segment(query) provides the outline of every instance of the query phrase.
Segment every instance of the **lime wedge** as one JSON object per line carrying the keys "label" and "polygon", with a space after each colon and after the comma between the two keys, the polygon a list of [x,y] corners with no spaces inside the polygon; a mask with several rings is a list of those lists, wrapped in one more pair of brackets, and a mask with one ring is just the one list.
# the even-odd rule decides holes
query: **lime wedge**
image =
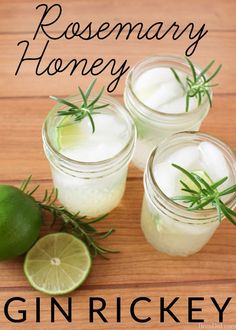
{"label": "lime wedge", "polygon": [[60,122],[60,123],[57,128],[57,142],[59,150],[65,148],[69,148],[78,145],[79,141],[81,141],[81,139],[85,137],[85,131],[81,129],[81,124],[80,122],[76,123],[73,119],[66,117]]}
{"label": "lime wedge", "polygon": [[[195,170],[191,172],[196,174],[203,179],[210,185],[214,183],[213,182],[212,180],[206,172],[201,170]],[[183,180],[182,181],[189,186],[189,188],[197,191],[200,189],[191,181],[193,180],[189,180],[191,179],[185,176]]]}
{"label": "lime wedge", "polygon": [[91,264],[91,257],[88,249],[84,242],[70,234],[66,233],[53,233],[45,236],[39,240],[37,242],[27,254],[24,263],[24,272],[30,284],[37,290],[50,295],[60,295],[70,293],[81,285],[85,280],[90,272]]}

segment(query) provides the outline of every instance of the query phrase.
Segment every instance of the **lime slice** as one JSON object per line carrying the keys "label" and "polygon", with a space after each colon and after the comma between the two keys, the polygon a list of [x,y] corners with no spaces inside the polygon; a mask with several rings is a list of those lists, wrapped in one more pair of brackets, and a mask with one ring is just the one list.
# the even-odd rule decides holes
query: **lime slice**
{"label": "lime slice", "polygon": [[57,142],[59,150],[65,148],[69,148],[78,145],[79,141],[83,138],[85,138],[85,131],[81,129],[81,124],[80,122],[76,123],[73,119],[66,117],[60,122],[60,123],[57,128]]}
{"label": "lime slice", "polygon": [[70,234],[66,233],[53,233],[45,236],[39,240],[37,242],[27,254],[24,263],[24,271],[27,278],[32,287],[39,291],[43,292],[50,295],[59,295],[66,294],[73,291],[81,285],[87,277],[90,271],[91,265],[91,257],[88,249],[84,242]]}
{"label": "lime slice", "polygon": [[[201,170],[195,170],[191,172],[196,174],[206,181],[209,185],[213,184],[213,181],[212,180],[206,172]],[[190,189],[198,191],[199,189],[193,182],[193,181],[189,179],[191,178],[189,178],[185,176],[184,177],[182,180],[184,183],[188,185]]]}

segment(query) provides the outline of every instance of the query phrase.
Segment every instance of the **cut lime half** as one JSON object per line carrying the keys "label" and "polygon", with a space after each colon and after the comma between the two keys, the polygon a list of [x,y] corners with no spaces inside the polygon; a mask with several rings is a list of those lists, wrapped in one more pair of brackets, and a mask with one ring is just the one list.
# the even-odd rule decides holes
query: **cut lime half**
{"label": "cut lime half", "polygon": [[69,293],[78,288],[86,279],[91,269],[91,257],[88,249],[84,242],[70,234],[66,233],[53,233],[45,236],[38,241],[26,255],[24,265],[24,272],[30,284],[37,290],[50,295],[61,295]]}

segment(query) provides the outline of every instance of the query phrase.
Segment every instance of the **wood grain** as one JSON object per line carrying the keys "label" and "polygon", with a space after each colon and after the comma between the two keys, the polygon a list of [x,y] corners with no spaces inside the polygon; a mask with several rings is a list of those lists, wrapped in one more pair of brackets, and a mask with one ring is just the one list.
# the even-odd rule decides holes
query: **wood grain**
{"label": "wood grain", "polygon": [[[227,298],[236,294],[235,283],[228,284],[217,284],[213,285],[205,284],[186,286],[187,285],[172,286],[168,285],[137,288],[111,288],[105,290],[101,288],[89,289],[84,288],[78,292],[72,295],[73,309],[73,323],[68,323],[56,308],[55,314],[55,323],[51,323],[50,302],[50,298],[45,296],[41,296],[41,323],[35,323],[35,300],[38,294],[29,288],[25,290],[20,289],[4,291],[0,290],[1,294],[0,308],[2,310],[5,303],[9,298],[18,296],[26,300],[24,303],[14,302],[10,305],[9,311],[11,316],[15,318],[19,318],[23,316],[18,314],[18,310],[27,310],[27,321],[24,323],[12,324],[1,315],[1,324],[4,329],[49,329],[77,329],[84,330],[95,329],[99,330],[108,329],[127,329],[127,324],[130,329],[172,329],[183,330],[201,329],[201,325],[206,327],[213,328],[224,326],[235,326],[235,317],[236,305],[235,300],[232,299],[225,311],[223,324],[218,323],[219,314],[209,298],[215,297],[221,307]],[[102,297],[106,302],[106,308],[103,313],[109,323],[104,323],[95,313],[94,318],[94,323],[89,323],[89,306],[88,297]],[[171,310],[179,319],[181,323],[177,323],[166,313],[164,323],[160,323],[160,297],[164,297],[166,306],[176,297],[180,297]],[[204,297],[204,301],[195,301],[192,306],[202,308],[202,312],[193,312],[193,318],[200,318],[204,319],[205,323],[188,323],[188,297]],[[141,301],[137,304],[135,310],[136,315],[140,318],[152,317],[149,323],[138,323],[133,320],[130,314],[130,306],[133,300],[139,297],[148,297],[152,302]],[[116,298],[121,296],[121,323],[116,323]],[[66,311],[68,305],[67,298],[56,298]],[[100,307],[99,301],[95,305],[95,307]]]}
{"label": "wood grain", "polygon": [[[119,207],[111,213],[107,219],[99,226],[102,228],[116,228],[116,231],[111,238],[103,242],[106,246],[111,246],[121,252],[110,256],[111,260],[107,261],[101,258],[96,258],[91,275],[86,283],[90,287],[97,286],[106,288],[118,285],[123,286],[144,285],[148,284],[187,283],[205,281],[212,282],[215,280],[236,280],[236,265],[234,261],[236,257],[236,242],[234,238],[235,232],[230,223],[226,221],[222,224],[208,244],[198,253],[188,258],[173,258],[160,253],[153,249],[145,240],[140,227],[140,216],[143,193],[142,179],[137,179],[133,180],[128,180],[126,192]],[[17,287],[27,287],[27,281],[26,281],[21,269],[22,257],[17,262],[14,260],[1,263],[1,278],[0,287],[14,287],[17,282]],[[44,190],[52,187],[51,182],[45,182],[39,181],[42,185],[39,193],[35,195],[39,200],[42,198]],[[42,234],[53,231],[50,227],[51,222],[49,218],[42,230]],[[38,184],[37,180],[34,184]]]}
{"label": "wood grain", "polygon": [[[229,30],[236,29],[236,21],[227,18],[236,11],[236,5],[234,1],[226,0],[222,11],[222,0],[215,0],[213,7],[210,0],[199,0],[196,2],[191,2],[187,0],[178,1],[166,0],[146,0],[144,5],[143,1],[109,0],[93,0],[85,1],[71,0],[69,1],[59,1],[63,6],[63,14],[58,22],[47,28],[50,31],[62,31],[71,22],[79,21],[82,27],[89,23],[94,16],[93,26],[97,27],[105,21],[115,24],[118,22],[130,22],[135,23],[140,21],[148,26],[155,22],[163,21],[166,24],[171,24],[175,21],[183,26],[190,22],[194,22],[198,28],[205,23],[207,28],[211,30]],[[1,28],[1,33],[18,33],[26,32],[31,33],[35,31],[41,17],[43,10],[35,10],[36,6],[41,3],[46,3],[50,6],[56,2],[52,0],[43,1],[20,0],[20,5],[18,0],[13,0],[10,2],[7,0],[1,0],[0,12],[1,20],[0,26]],[[51,17],[56,17],[57,12],[53,12]],[[208,10],[209,5],[211,10]],[[27,18],[32,17],[32,19]]]}
{"label": "wood grain", "polygon": [[[54,58],[62,58],[64,62],[63,67],[73,59],[80,60],[86,58],[88,62],[86,69],[86,73],[96,59],[101,57],[104,59],[103,68],[115,56],[116,62],[115,71],[118,70],[123,63],[127,58],[127,63],[126,67],[135,65],[139,61],[144,58],[153,55],[173,53],[178,54],[183,56],[185,51],[193,41],[189,41],[186,35],[179,39],[174,41],[169,37],[163,39],[158,41],[154,40],[138,40],[132,37],[127,41],[123,32],[121,39],[116,40],[112,37],[105,40],[98,40],[86,41],[74,39],[70,40],[66,40],[62,39],[50,42],[41,63],[39,72],[42,72]],[[86,88],[92,78],[90,74],[81,77],[81,71],[84,66],[84,61],[79,65],[71,77],[70,74],[71,67],[64,71],[51,76],[47,74],[36,76],[35,72],[38,61],[28,61],[23,63],[16,77],[15,73],[25,48],[25,44],[17,46],[17,42],[30,38],[26,35],[5,34],[0,36],[0,73],[2,78],[0,81],[0,97],[23,96],[46,96],[50,93],[53,95],[69,95],[74,91],[76,93],[78,84],[84,88]],[[215,59],[217,64],[223,63],[223,68],[217,79],[220,85],[215,90],[219,93],[236,93],[235,82],[236,70],[234,56],[230,55],[236,53],[236,48],[235,44],[236,32],[211,32],[199,42],[196,52],[193,56],[193,60],[201,66],[206,66],[211,59]],[[47,40],[44,36],[40,35],[35,41],[31,41],[28,52],[26,56],[36,58],[40,56]],[[111,75],[112,63],[98,76],[98,86],[107,86],[120,75],[119,74]],[[123,94],[126,73],[122,76],[118,85],[114,92],[117,94]],[[222,42],[224,47],[218,46]]]}
{"label": "wood grain", "polygon": [[[236,251],[235,228],[225,220],[202,251],[189,258],[173,258],[155,251],[145,240],[140,227],[140,214],[143,192],[142,173],[130,165],[125,195],[119,207],[111,213],[105,222],[100,224],[101,228],[115,227],[117,232],[103,244],[120,250],[120,254],[112,255],[109,261],[96,258],[91,274],[81,289],[72,294],[73,302],[73,322],[68,324],[58,312],[55,324],[50,322],[50,298],[33,290],[24,277],[22,267],[23,257],[0,263],[0,327],[5,330],[26,329],[79,329],[83,330],[96,329],[169,329],[184,330],[201,328],[201,324],[189,324],[187,318],[187,299],[191,296],[201,296],[206,299],[199,304],[203,309],[202,314],[196,311],[195,316],[204,316],[206,328],[216,328],[221,326],[217,321],[217,314],[210,301],[210,297],[216,297],[221,305],[229,295],[233,298],[225,313],[224,328],[236,328]],[[50,94],[65,96],[76,92],[78,83],[85,88],[91,79],[90,75],[81,78],[80,71],[70,77],[67,72],[51,76],[35,76],[35,63],[24,63],[17,77],[14,74],[23,50],[17,43],[21,40],[30,40],[30,56],[39,56],[46,41],[45,36],[40,32],[36,40],[31,41],[41,15],[35,8],[41,1],[21,0],[0,0],[0,112],[1,116],[0,137],[0,183],[18,186],[22,179],[32,173],[34,185],[40,183],[41,189],[35,196],[40,199],[45,188],[52,187],[50,170],[42,148],[41,131],[43,120],[54,103],[47,98]],[[200,41],[192,59],[201,66],[206,65],[212,58],[218,63],[223,63],[223,68],[217,80],[220,84],[215,90],[213,106],[200,130],[216,136],[229,145],[232,149],[236,150],[235,128],[236,124],[235,106],[236,102],[235,65],[236,41],[236,21],[233,16],[236,11],[236,2],[232,0],[199,0],[195,2],[187,0],[178,1],[170,0],[139,0],[135,1],[115,0],[68,0],[59,2],[63,5],[63,14],[59,22],[47,28],[54,36],[62,32],[69,23],[77,21],[83,26],[92,20],[94,31],[103,22],[108,21],[113,25],[119,22],[143,23],[148,26],[157,21],[164,21],[166,27],[175,21],[183,27],[191,21],[195,23],[196,29],[205,23],[209,33]],[[130,66],[145,57],[156,54],[175,53],[182,55],[190,43],[186,35],[173,42],[170,35],[159,41],[136,40],[133,35],[129,41],[125,40],[125,30],[116,42],[114,34],[104,41],[95,40],[83,41],[75,38],[69,41],[62,40],[51,42],[42,64],[46,66],[53,57],[60,57],[65,61],[75,58],[87,58],[90,65],[97,57],[103,57],[107,61],[115,56],[118,67],[126,58]],[[94,324],[88,322],[88,298],[94,296],[104,297],[107,303],[106,316],[109,322],[104,324],[98,318]],[[11,308],[11,313],[17,318],[17,310],[27,308],[27,321],[23,323],[10,323],[4,316],[3,310],[6,300],[15,296],[25,297],[26,303],[14,303]],[[174,309],[182,322],[177,324],[167,316],[166,322],[160,325],[159,318],[160,297],[165,297],[167,303],[177,296],[181,298]],[[136,323],[130,316],[130,303],[138,296],[146,296],[152,298],[152,303],[141,303],[137,309],[138,316],[152,316],[151,322],[144,324]],[[118,296],[122,297],[122,323],[116,323],[115,303]],[[108,69],[99,76],[97,87],[108,84],[113,79]],[[112,95],[122,102],[126,73]],[[41,323],[35,323],[35,297],[41,297]],[[44,235],[51,230],[48,216],[40,234]],[[61,297],[57,300],[66,308],[67,297]],[[44,0],[49,5],[56,3],[52,0]]]}

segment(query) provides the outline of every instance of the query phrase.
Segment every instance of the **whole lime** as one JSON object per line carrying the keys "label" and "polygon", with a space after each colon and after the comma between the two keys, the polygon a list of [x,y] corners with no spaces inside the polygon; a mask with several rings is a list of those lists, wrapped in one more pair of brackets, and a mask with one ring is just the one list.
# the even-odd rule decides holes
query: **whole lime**
{"label": "whole lime", "polygon": [[40,227],[42,222],[41,211],[40,207],[32,197],[26,194],[19,189],[12,186],[4,185],[0,185],[0,260],[3,260],[15,257],[23,254],[30,249],[39,236]]}

